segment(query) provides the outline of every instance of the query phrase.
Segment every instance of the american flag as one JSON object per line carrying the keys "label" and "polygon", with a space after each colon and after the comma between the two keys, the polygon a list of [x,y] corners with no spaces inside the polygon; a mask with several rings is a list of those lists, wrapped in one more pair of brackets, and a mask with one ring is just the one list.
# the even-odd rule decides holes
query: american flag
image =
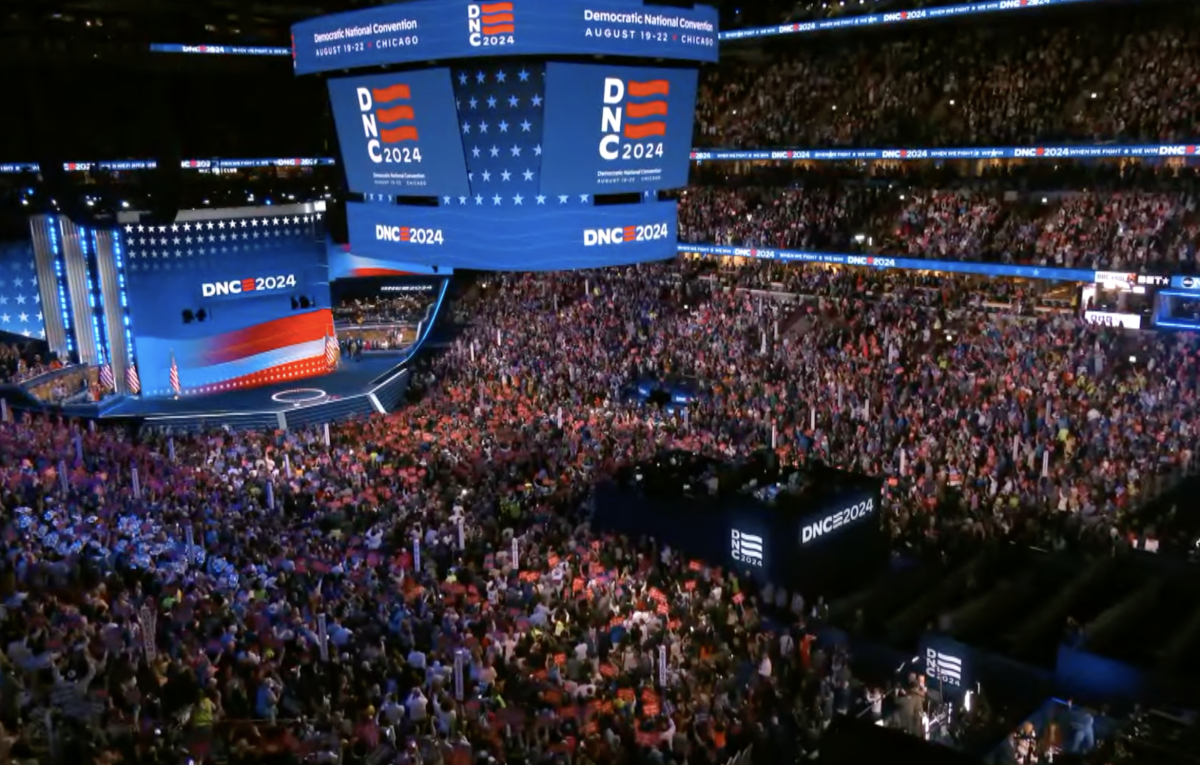
{"label": "american flag", "polygon": [[28,242],[0,244],[0,331],[42,340],[46,337],[32,243]]}
{"label": "american flag", "polygon": [[115,379],[113,373],[112,367],[110,363],[106,363],[101,366],[99,374],[99,381],[102,388],[107,389],[111,389],[115,388]]}
{"label": "american flag", "polygon": [[337,366],[340,350],[338,342],[334,334],[330,333],[326,335],[325,350],[325,357],[328,365],[331,369]]}
{"label": "american flag", "polygon": [[470,196],[442,197],[442,205],[483,206],[592,205],[590,194],[548,196],[540,194],[540,181],[545,91],[545,67],[536,63],[526,62],[495,66],[466,67],[452,73],[460,133],[464,148],[471,192]]}
{"label": "american flag", "polygon": [[171,388],[176,396],[180,395],[181,389],[179,375],[177,364],[173,352],[171,356],[169,380]]}
{"label": "american flag", "polygon": [[246,263],[252,254],[275,252],[324,238],[322,214],[297,215],[289,214],[218,220],[208,220],[162,225],[129,224],[122,227],[125,250],[128,254],[128,270],[132,273],[190,270],[211,270],[213,257]]}
{"label": "american flag", "polygon": [[140,381],[135,364],[130,363],[126,371],[126,381],[130,394],[137,395],[141,393]]}

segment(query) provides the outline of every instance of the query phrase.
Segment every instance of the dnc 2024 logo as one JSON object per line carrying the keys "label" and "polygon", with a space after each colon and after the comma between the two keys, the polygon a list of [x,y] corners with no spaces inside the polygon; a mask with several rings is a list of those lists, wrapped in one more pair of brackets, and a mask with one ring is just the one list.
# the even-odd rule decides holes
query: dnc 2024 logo
{"label": "dnc 2024 logo", "polygon": [[665,136],[670,82],[664,79],[641,82],[608,76],[604,81],[601,126],[602,137],[599,144],[599,154],[605,160],[659,158],[663,157],[663,140]]}
{"label": "dnc 2024 logo", "polygon": [[410,85],[402,83],[396,83],[389,86],[376,88],[358,87],[356,91],[368,156],[374,163],[405,164],[421,162],[421,154],[418,146],[419,132],[415,122],[416,115],[411,104],[412,96]]}
{"label": "dnc 2024 logo", "polygon": [[516,28],[514,6],[514,2],[494,2],[492,3],[470,3],[467,7],[468,29],[468,41],[471,46],[478,47],[506,46],[515,44],[515,34]]}

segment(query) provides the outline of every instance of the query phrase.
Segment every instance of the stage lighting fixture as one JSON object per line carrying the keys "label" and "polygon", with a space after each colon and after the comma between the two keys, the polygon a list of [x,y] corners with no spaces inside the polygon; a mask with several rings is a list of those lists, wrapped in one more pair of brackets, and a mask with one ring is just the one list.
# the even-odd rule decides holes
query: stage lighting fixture
{"label": "stage lighting fixture", "polygon": [[184,309],[182,312],[182,317],[183,323],[187,324],[191,324],[195,319],[195,315],[191,309]]}

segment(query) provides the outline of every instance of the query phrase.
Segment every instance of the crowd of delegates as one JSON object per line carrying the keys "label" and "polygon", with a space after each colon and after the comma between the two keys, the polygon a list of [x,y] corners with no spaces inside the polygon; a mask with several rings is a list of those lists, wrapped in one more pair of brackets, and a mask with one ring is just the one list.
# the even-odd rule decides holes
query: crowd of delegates
{"label": "crowd of delegates", "polygon": [[761,59],[730,59],[706,77],[697,109],[698,145],[738,148],[772,147],[1013,145],[1060,141],[1186,142],[1200,134],[1196,105],[1200,104],[1200,39],[1195,22],[1200,9],[1173,4],[1169,7],[1069,15],[1061,24],[1033,25],[1011,18],[1012,30],[991,25],[910,27],[890,33],[862,32],[848,39],[814,36]]}
{"label": "crowd of delegates", "polygon": [[[901,547],[941,554],[997,539],[1110,549],[1158,477],[1190,466],[1197,430],[1195,342],[1185,338],[1144,339],[1132,367],[1128,339],[1063,318],[1005,318],[977,310],[980,296],[943,282],[853,271],[755,266],[712,274],[703,264],[680,260],[670,265],[492,279],[471,308],[473,326],[419,376],[420,399],[390,415],[336,426],[329,433],[215,433],[194,437],[95,432],[41,416],[0,425],[0,494],[6,527],[0,589],[5,647],[0,740],[15,760],[37,760],[48,738],[67,759],[159,763],[199,760],[352,762],[601,761],[717,763],[748,746],[771,762],[803,754],[830,715],[854,704],[846,654],[813,643],[807,631],[828,612],[818,593],[791,593],[697,561],[646,540],[613,539],[588,526],[589,487],[621,466],[675,447],[730,458],[775,446],[785,464],[815,460],[888,477],[886,526]],[[669,375],[690,376],[704,393],[688,417],[624,402],[622,391],[634,380]],[[777,289],[821,296],[801,303],[764,299],[726,285]],[[455,657],[461,651],[465,699],[454,700]]]}
{"label": "crowd of delegates", "polygon": [[914,258],[991,261],[1106,270],[1145,270],[1174,273],[1196,270],[1196,244],[1200,239],[1195,196],[1186,192],[1099,191],[1036,194],[970,189],[937,190],[860,183],[838,186],[751,188],[694,187],[681,196],[679,210],[680,240],[695,243],[839,252],[861,251]]}
{"label": "crowd of delegates", "polygon": [[44,343],[22,342],[0,343],[0,383],[18,383],[59,367],[59,362],[48,351]]}
{"label": "crowd of delegates", "polygon": [[414,324],[424,318],[432,301],[432,291],[422,290],[397,294],[393,296],[351,300],[340,303],[334,307],[335,320],[353,325],[370,325],[404,323]]}

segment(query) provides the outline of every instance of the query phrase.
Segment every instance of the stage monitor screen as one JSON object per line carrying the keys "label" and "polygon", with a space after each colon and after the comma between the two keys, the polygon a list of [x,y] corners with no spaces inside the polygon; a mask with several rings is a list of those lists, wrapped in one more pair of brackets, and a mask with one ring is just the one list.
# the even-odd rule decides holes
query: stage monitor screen
{"label": "stage monitor screen", "polygon": [[454,196],[470,194],[454,95],[448,68],[435,69],[330,80],[329,92],[348,185],[352,192],[393,196]]}
{"label": "stage monitor screen", "polygon": [[608,194],[648,191],[686,186],[688,177],[698,73],[694,70],[558,63],[551,62],[546,67],[546,104],[542,172],[542,193],[549,195],[581,193]]}

